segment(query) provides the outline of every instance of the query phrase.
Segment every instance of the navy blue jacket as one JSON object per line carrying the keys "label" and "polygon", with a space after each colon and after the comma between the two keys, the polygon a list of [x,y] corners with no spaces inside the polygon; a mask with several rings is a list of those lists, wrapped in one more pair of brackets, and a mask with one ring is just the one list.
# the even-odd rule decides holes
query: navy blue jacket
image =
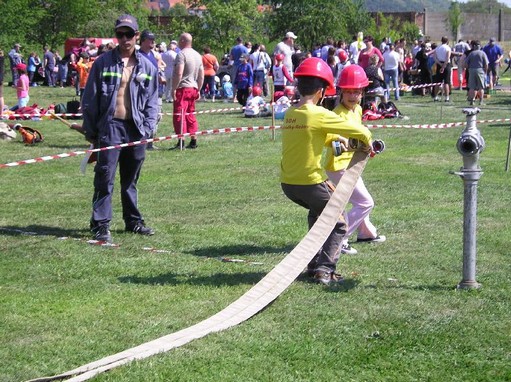
{"label": "navy blue jacket", "polygon": [[[117,48],[101,55],[94,61],[84,91],[82,99],[83,125],[87,139],[95,140],[107,134],[109,123],[113,118],[115,111],[116,97],[120,86],[123,69],[123,64]],[[135,124],[143,138],[150,138],[156,125],[159,110],[158,105],[158,85],[157,70],[149,60],[136,51],[135,54],[137,62],[133,71],[133,79],[129,82],[132,108],[132,116]]]}

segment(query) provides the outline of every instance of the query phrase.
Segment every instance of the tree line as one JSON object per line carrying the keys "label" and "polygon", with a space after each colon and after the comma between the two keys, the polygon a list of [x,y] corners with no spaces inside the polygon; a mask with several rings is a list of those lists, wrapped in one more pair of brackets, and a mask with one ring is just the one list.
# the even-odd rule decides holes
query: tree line
{"label": "tree line", "polygon": [[[316,43],[324,43],[328,37],[351,41],[351,36],[360,31],[371,35],[378,41],[385,37],[397,38],[404,37],[409,41],[418,37],[419,29],[412,23],[381,17],[379,26],[366,10],[364,0],[282,0],[276,1],[246,0],[186,0],[185,5],[177,5],[166,11],[170,19],[169,25],[157,25],[150,22],[151,11],[145,6],[143,1],[110,0],[0,0],[2,12],[2,27],[0,33],[0,49],[7,53],[15,43],[21,43],[26,57],[30,51],[40,52],[44,44],[59,49],[68,37],[111,37],[113,33],[113,22],[119,14],[130,13],[138,18],[140,29],[150,29],[159,37],[167,42],[178,37],[181,32],[188,31],[194,36],[194,45],[198,48],[208,44],[217,53],[228,52],[237,37],[241,36],[246,40],[263,43],[270,47],[281,39],[287,31],[292,31],[299,36],[297,43],[305,50],[311,49]],[[185,10],[196,10],[192,15]]]}

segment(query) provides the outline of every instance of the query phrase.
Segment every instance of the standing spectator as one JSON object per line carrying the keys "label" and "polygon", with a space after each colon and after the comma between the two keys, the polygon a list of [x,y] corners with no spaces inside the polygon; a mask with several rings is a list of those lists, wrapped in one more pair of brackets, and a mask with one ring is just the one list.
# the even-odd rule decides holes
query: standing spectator
{"label": "standing spectator", "polygon": [[384,54],[388,47],[389,42],[390,44],[390,39],[387,37],[383,37],[383,38],[379,46],[379,49],[382,54]]}
{"label": "standing spectator", "polygon": [[8,54],[10,62],[10,66],[12,75],[12,86],[15,87],[18,81],[18,69],[17,71],[16,67],[18,64],[23,62],[21,50],[21,45],[18,43],[16,43]]}
{"label": "standing spectator", "polygon": [[473,106],[476,95],[479,99],[479,105],[483,105],[486,72],[488,72],[489,60],[485,52],[481,50],[480,41],[476,40],[472,42],[472,52],[466,57],[465,66],[469,72],[468,95],[469,104]]}
{"label": "standing spectator", "polygon": [[174,39],[170,43],[168,48],[166,52],[162,53],[162,59],[165,64],[164,75],[165,75],[166,83],[163,97],[167,103],[173,103],[173,96],[172,79],[175,59],[177,55],[176,51],[177,43]]}
{"label": "standing spectator", "polygon": [[[421,46],[424,42],[424,40],[422,38],[418,40],[414,40],[413,45],[411,50],[412,56],[414,59],[414,61],[417,54],[421,49],[422,48]],[[414,62],[413,67],[416,67],[417,64],[415,63]]]}
{"label": "standing spectator", "polygon": [[34,80],[35,74],[38,68],[38,67],[41,63],[39,59],[39,58],[35,52],[31,52],[29,55],[27,67],[28,74],[29,78],[30,86],[37,86],[37,84]]}
{"label": "standing spectator", "polygon": [[[441,39],[441,45],[435,49],[433,54],[436,66],[435,83],[443,82],[443,91],[445,102],[450,102],[450,94],[452,82],[451,76],[452,70],[452,66],[450,61],[451,57],[451,49],[448,44],[449,40],[445,35]],[[439,101],[438,92],[438,85],[434,87],[433,92],[434,101]]]}
{"label": "standing spectator", "polygon": [[211,49],[208,45],[203,48],[204,53],[202,57],[202,61],[204,69],[204,83],[201,92],[205,102],[206,100],[206,91],[208,91],[212,102],[215,102],[216,89],[215,76],[218,69],[219,65],[217,58],[211,53]]}
{"label": "standing spectator", "polygon": [[80,55],[80,59],[77,64],[77,70],[79,77],[80,100],[82,99],[85,88],[90,71],[92,66],[92,62],[90,59],[88,52],[82,52]]}
{"label": "standing spectator", "polygon": [[374,38],[371,36],[367,36],[364,38],[365,48],[360,51],[358,58],[358,65],[365,69],[365,68],[369,66],[369,59],[372,55],[376,54],[379,59],[379,65],[381,66],[384,60],[382,54],[379,49],[373,46]]}
{"label": "standing spectator", "polygon": [[404,66],[404,62],[406,54],[406,39],[402,38],[398,40],[398,41],[395,45],[395,51],[399,54],[398,73],[398,81],[399,83],[403,82],[403,73],[405,68]]}
{"label": "standing spectator", "polygon": [[[162,60],[159,52],[155,50],[155,35],[148,30],[144,30],[141,34],[140,39],[140,53],[145,57],[154,65],[158,72],[158,113],[157,122],[153,130],[153,134],[152,139],[156,134],[158,129],[158,125],[161,119],[162,113],[162,101],[164,81],[162,68],[164,64]],[[156,149],[152,142],[147,143],[147,150],[152,150]]]}
{"label": "standing spectator", "polygon": [[[236,77],[237,70],[241,62],[240,61],[241,55],[250,53],[249,52],[249,51],[245,46],[243,43],[243,39],[239,36],[236,40],[236,45],[231,49],[229,58],[231,63],[231,67],[230,74],[231,78],[235,79]],[[235,98],[233,101],[236,102]]]}
{"label": "standing spectator", "polygon": [[349,46],[348,51],[350,58],[351,63],[353,64],[357,64],[359,59],[359,55],[362,50],[366,48],[366,44],[363,41],[362,36],[362,32],[358,32],[360,33],[357,35],[353,35],[351,44]]}
{"label": "standing spectator", "polygon": [[[137,19],[130,15],[121,15],[115,22],[115,35],[119,44],[115,49],[104,53],[96,59],[91,69],[82,99],[83,123],[86,139],[98,147],[117,145],[149,138],[156,123],[158,110],[157,101],[158,94],[157,71],[153,64],[134,48],[139,35]],[[126,232],[143,235],[153,235],[154,231],[146,225],[138,207],[138,199],[137,184],[145,157],[146,145],[135,145],[113,150],[102,151],[97,157],[94,182],[93,210],[90,225],[96,241],[111,242],[109,226],[112,218],[112,199],[116,169],[119,165],[122,209]]]}
{"label": "standing spectator", "polygon": [[66,56],[62,57],[58,56],[61,58],[57,61],[58,69],[58,82],[61,88],[65,87],[67,84],[68,71],[69,57]]}
{"label": "standing spectator", "polygon": [[459,39],[458,43],[454,47],[452,54],[454,57],[454,61],[457,67],[458,86],[457,90],[461,90],[463,86],[464,59],[466,57],[465,52],[471,49],[469,45],[462,39]]}
{"label": "standing spectator", "polygon": [[[348,238],[357,231],[357,242],[376,242],[380,243],[386,240],[385,236],[377,234],[377,230],[368,217],[374,207],[374,201],[360,176],[348,202],[352,204],[351,210],[344,214],[348,228],[343,240],[341,248],[341,253],[353,255],[357,254],[357,250],[351,247],[348,242]],[[363,69],[355,65],[346,69],[340,80],[338,85],[341,90],[341,102],[333,111],[344,121],[352,123],[363,133],[366,129],[362,124],[362,109],[360,105],[364,89],[368,83],[368,79]],[[353,156],[353,151],[345,151],[339,156],[334,156],[332,147],[328,144],[325,162],[325,167],[328,178],[336,187],[339,184]],[[391,49],[389,43],[386,49]]]}
{"label": "standing spectator", "polygon": [[[290,200],[308,210],[308,225],[310,230],[327,204],[335,188],[327,181],[327,177],[321,164],[322,153],[328,134],[334,134],[345,137],[351,137],[360,140],[370,148],[371,142],[371,134],[367,128],[360,128],[353,123],[343,121],[338,115],[317,105],[324,96],[327,88],[334,89],[333,76],[331,70],[323,60],[316,58],[308,58],[303,61],[296,71],[297,85],[301,98],[298,104],[290,107],[286,113],[282,129],[281,186],[284,193]],[[307,266],[309,275],[313,277],[315,281],[324,285],[342,281],[342,277],[335,272],[339,256],[338,252],[344,235],[346,231],[346,224],[340,215],[338,221],[320,250]],[[346,138],[338,138],[347,146]]]}
{"label": "standing spectator", "polygon": [[384,102],[387,102],[388,98],[386,89],[384,89],[385,84],[383,72],[379,64],[379,57],[377,54],[373,54],[370,58],[369,62],[369,66],[365,70],[366,75],[368,78],[369,84],[366,90],[367,95],[366,99],[373,99],[377,97],[384,96]]}
{"label": "standing spectator", "polygon": [[394,86],[394,93],[396,102],[400,98],[399,87],[399,82],[398,73],[400,60],[400,56],[395,50],[394,44],[390,43],[387,45],[387,49],[383,55],[384,59],[384,76],[387,92],[387,98],[390,98],[390,89]]}
{"label": "standing spectator", "polygon": [[323,59],[326,63],[328,59],[328,57],[330,54],[330,48],[335,47],[333,46],[334,40],[332,39],[334,38],[328,37],[325,43],[321,48],[321,59]]}
{"label": "standing spectator", "polygon": [[496,39],[494,38],[490,38],[489,43],[484,46],[483,50],[486,54],[488,58],[489,62],[487,73],[489,84],[489,89],[491,92],[498,81],[499,70],[500,63],[504,53],[502,49],[499,45],[495,43]]}
{"label": "standing spectator", "polygon": [[259,44],[255,44],[253,51],[250,55],[249,62],[252,67],[254,76],[254,80],[253,81],[254,85],[259,85],[262,89],[264,86],[267,69],[266,70],[267,64],[265,54],[264,52],[261,52]]}
{"label": "standing spectator", "polygon": [[269,93],[268,78],[268,74],[270,70],[272,65],[272,61],[270,57],[266,51],[266,49],[265,45],[261,44],[260,47],[261,59],[264,63],[265,69],[264,74],[263,89],[263,93],[264,97],[267,97]]}
{"label": "standing spectator", "polygon": [[28,79],[26,64],[20,63],[15,67],[18,72],[18,81],[16,85],[18,104],[11,108],[12,112],[20,108],[27,106],[29,99],[29,86],[30,88],[29,77]]}
{"label": "standing spectator", "polygon": [[[192,36],[188,33],[184,33],[180,36],[178,45],[180,50],[176,58],[173,76],[174,104],[173,125],[176,134],[182,134],[189,133],[191,138],[190,142],[187,148],[193,149],[197,148],[197,142],[196,133],[198,129],[198,124],[195,114],[195,103],[200,97],[200,93],[204,80],[204,69],[201,56],[197,51],[192,48]],[[179,139],[176,148],[182,149],[184,145],[184,139]]]}
{"label": "standing spectator", "polygon": [[51,87],[55,87],[54,76],[55,62],[55,58],[48,45],[44,46],[43,64],[47,86]]}
{"label": "standing spectator", "polygon": [[[420,71],[420,85],[432,84],[432,75],[431,68],[429,64],[429,57],[432,53],[431,47],[431,43],[422,43],[421,48],[417,54],[416,54],[415,58],[418,63],[418,68]],[[426,92],[426,87],[422,87],[420,90],[422,96],[425,96]]]}
{"label": "standing spectator", "polygon": [[253,76],[252,67],[248,63],[248,55],[244,54],[240,58],[240,62],[233,85],[236,90],[236,96],[238,101],[241,106],[246,106],[247,100],[252,90],[253,82]]}
{"label": "standing spectator", "polygon": [[276,54],[275,57],[275,64],[272,66],[270,74],[272,76],[273,80],[274,89],[275,93],[279,91],[284,91],[286,84],[286,80],[291,82],[292,78],[289,74],[287,67],[283,65],[284,55],[282,54]]}
{"label": "standing spectator", "polygon": [[[284,56],[283,64],[286,67],[291,78],[293,77],[293,71],[292,56],[294,52],[294,42],[297,37],[293,32],[287,32],[284,39],[275,46],[274,53],[274,57],[278,54],[283,54]],[[293,80],[288,83],[292,84]]]}
{"label": "standing spectator", "polygon": [[4,71],[4,59],[5,61],[4,53],[2,49],[0,49],[0,119],[4,118],[3,117],[4,102],[3,91]]}

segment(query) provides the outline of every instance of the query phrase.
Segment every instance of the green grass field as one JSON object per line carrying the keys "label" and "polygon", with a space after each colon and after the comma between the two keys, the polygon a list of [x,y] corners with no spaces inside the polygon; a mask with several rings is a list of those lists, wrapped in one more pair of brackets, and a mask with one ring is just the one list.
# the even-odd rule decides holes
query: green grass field
{"label": "green grass field", "polygon": [[[228,306],[270,271],[306,234],[306,211],[284,198],[279,185],[280,131],[272,142],[270,131],[201,136],[198,150],[169,151],[176,141],[158,143],[160,150],[148,153],[139,184],[139,204],[148,224],[157,231],[151,238],[124,234],[118,193],[114,198],[113,240],[120,248],[105,248],[88,245],[93,173],[91,166],[83,176],[79,172],[80,156],[0,170],[1,215],[0,220],[0,381],[19,381],[62,372],[195,324]],[[380,245],[357,245],[358,255],[341,257],[338,268],[347,280],[341,288],[325,288],[300,278],[269,307],[240,326],[202,338],[175,350],[126,365],[96,377],[96,381],[511,381],[511,220],[511,175],[504,170],[511,123],[479,124],[487,146],[481,156],[482,177],[478,187],[477,280],[483,285],[480,290],[456,291],[462,275],[463,181],[450,173],[463,165],[455,146],[462,127],[442,129],[381,128],[372,130],[373,137],[383,139],[388,149],[368,163],[363,177],[377,204],[371,219],[388,240]],[[0,143],[0,163],[86,149],[84,138],[57,121],[26,122],[45,135],[45,142],[30,148],[18,141]],[[429,97],[404,96],[397,106],[410,120],[383,120],[385,124],[431,124],[464,121],[465,92],[454,91],[452,104],[433,103]],[[199,114],[200,129],[271,124],[271,119],[245,119],[240,112]],[[477,119],[510,118],[510,94],[502,91],[488,99]],[[30,101],[43,106],[73,99],[72,89],[33,88]],[[171,119],[167,115],[160,124],[159,136],[172,134]],[[234,105],[222,103],[198,103],[201,110]],[[6,88],[6,104],[14,104],[14,90]],[[248,261],[244,263],[221,262],[224,256]],[[164,104],[164,112],[171,112],[171,105]]]}

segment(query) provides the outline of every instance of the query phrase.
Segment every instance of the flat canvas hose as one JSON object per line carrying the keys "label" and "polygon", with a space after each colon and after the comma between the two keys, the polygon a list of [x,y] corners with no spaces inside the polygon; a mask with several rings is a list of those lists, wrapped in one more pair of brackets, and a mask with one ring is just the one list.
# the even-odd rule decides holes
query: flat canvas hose
{"label": "flat canvas hose", "polygon": [[367,162],[368,154],[357,150],[347,170],[328,203],[314,225],[296,247],[271,271],[261,280],[237,300],[221,311],[207,319],[192,326],[113,355],[109,356],[58,375],[34,379],[27,382],[41,382],[66,379],[75,382],[88,380],[101,373],[135,360],[144,359],[156,354],[165,352],[183,345],[214,332],[218,332],[239,324],[256,314],[278,297],[301,273],[310,261],[320,249],[332,231],[340,216],[344,210],[357,181],[361,174]]}

